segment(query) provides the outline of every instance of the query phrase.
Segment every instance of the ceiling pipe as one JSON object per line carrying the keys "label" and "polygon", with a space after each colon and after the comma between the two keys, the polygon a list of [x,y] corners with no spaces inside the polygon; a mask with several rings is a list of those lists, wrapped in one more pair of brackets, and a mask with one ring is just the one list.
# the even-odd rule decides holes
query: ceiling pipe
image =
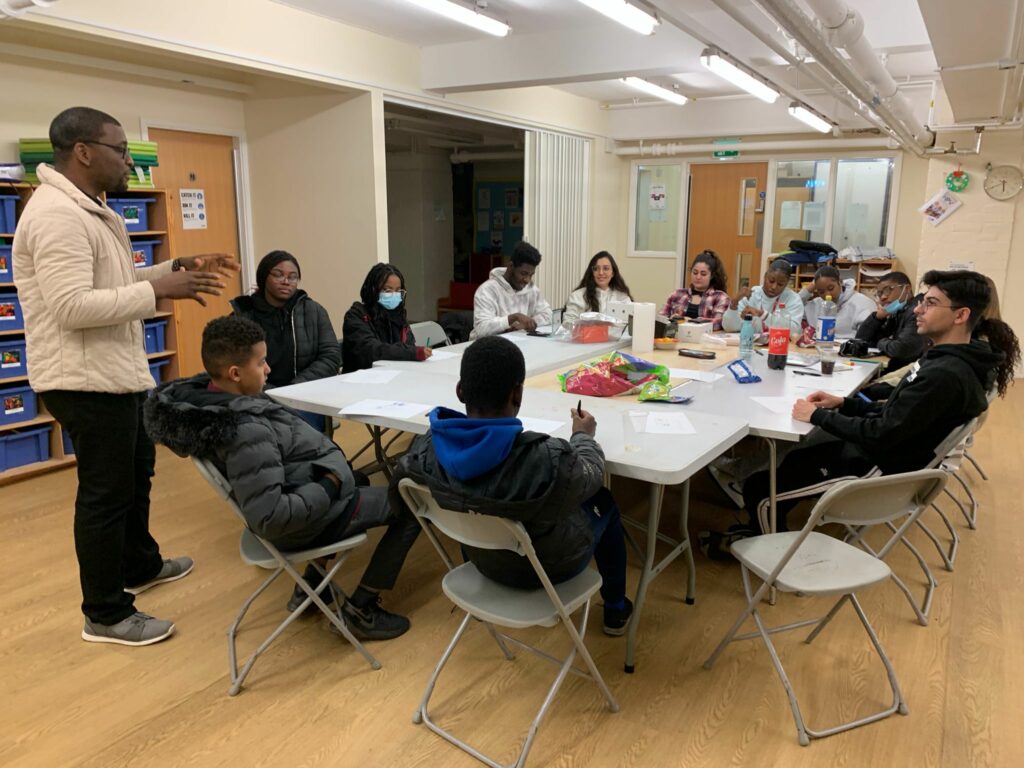
{"label": "ceiling pipe", "polygon": [[613,153],[619,156],[653,157],[716,152],[724,149],[748,152],[800,151],[824,149],[865,149],[890,148],[890,140],[884,137],[868,138],[763,141],[757,142],[744,142],[732,144],[709,143],[699,144],[675,143],[645,143],[616,147]]}
{"label": "ceiling pipe", "polygon": [[813,21],[791,0],[752,0],[759,5],[823,67],[827,70],[832,77],[878,115],[890,131],[895,134],[901,146],[918,156],[925,156],[925,148],[890,106],[890,101],[879,97],[875,90],[838,52],[818,31]]}
{"label": "ceiling pipe", "polygon": [[452,164],[460,164],[488,160],[520,160],[524,159],[524,152],[511,152],[488,152],[476,153],[456,152],[451,155],[449,159]]}
{"label": "ceiling pipe", "polygon": [[37,8],[44,8],[52,5],[58,0],[0,0],[0,21],[9,18],[13,18],[22,16],[28,11]]}
{"label": "ceiling pipe", "polygon": [[849,54],[852,67],[877,90],[880,102],[888,104],[907,129],[913,127],[914,138],[925,147],[934,145],[935,137],[917,118],[906,96],[900,92],[897,84],[865,36],[863,18],[859,11],[849,8],[845,0],[805,0],[806,4],[815,12],[827,32],[827,36],[832,45],[842,48]]}
{"label": "ceiling pipe", "polygon": [[1014,56],[1017,60],[1012,72],[1005,82],[1000,114],[1004,121],[1019,120],[1021,116],[1022,100],[1024,100],[1024,63],[1020,60],[1024,59],[1024,4],[1021,0],[1017,0],[1015,7],[1014,27],[1010,55]]}
{"label": "ceiling pipe", "polygon": [[972,149],[962,150],[956,148],[956,142],[951,141],[948,147],[931,147],[925,151],[925,156],[944,155],[950,154],[959,156],[966,155],[979,155],[981,151],[983,134],[986,128],[978,126],[973,128],[976,135],[975,145]]}

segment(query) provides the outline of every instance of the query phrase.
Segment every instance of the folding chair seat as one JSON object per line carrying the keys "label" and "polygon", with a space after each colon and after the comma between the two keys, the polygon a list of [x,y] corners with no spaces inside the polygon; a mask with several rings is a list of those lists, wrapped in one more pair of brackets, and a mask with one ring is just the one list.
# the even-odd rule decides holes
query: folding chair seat
{"label": "folding chair seat", "polygon": [[[379,669],[381,665],[352,634],[339,613],[343,595],[332,582],[350,552],[368,540],[366,534],[359,534],[329,545],[300,551],[283,552],[248,528],[245,519],[232,494],[230,485],[213,463],[205,459],[191,457],[198,471],[228,504],[245,525],[240,541],[240,556],[246,564],[273,571],[245,601],[228,630],[229,673],[231,681],[229,695],[234,696],[240,691],[246,678],[257,660],[291,623],[297,619],[311,604],[315,604],[342,636],[357,649],[374,669]],[[239,626],[252,604],[282,573],[287,573],[306,594],[306,598],[295,611],[291,612],[252,653],[239,670],[237,659],[237,637]],[[316,566],[323,579],[316,587],[310,587],[294,565],[298,563],[309,562],[332,556],[336,559],[328,571]],[[331,609],[318,594],[328,588],[336,598],[337,611]]]}
{"label": "folding chair seat", "polygon": [[[558,666],[559,670],[530,726],[518,755],[510,765],[518,768],[524,765],[539,727],[567,674],[572,673],[593,680],[613,713],[620,709],[596,666],[584,642],[591,597],[599,590],[602,582],[599,573],[589,568],[577,576],[557,585],[552,584],[537,557],[529,536],[521,523],[493,516],[448,510],[439,507],[426,487],[406,478],[399,482],[399,492],[449,569],[442,582],[443,592],[466,614],[429,679],[422,699],[413,717],[413,723],[425,725],[432,731],[492,768],[504,767],[434,722],[428,710],[429,701],[440,675],[473,619],[479,620],[491,635],[507,660],[514,659],[508,644],[523,648]],[[469,562],[456,566],[439,540],[434,527],[462,544],[479,548],[512,550],[528,559],[543,587],[536,590],[511,589],[484,576]],[[573,645],[565,658],[557,658],[495,629],[496,625],[505,628],[554,627],[563,626]],[[574,663],[577,655],[584,661],[585,670],[578,669]],[[578,611],[580,615],[577,625],[570,617]]]}
{"label": "folding chair seat", "polygon": [[[821,738],[883,719],[895,713],[908,713],[894,670],[856,596],[856,592],[891,578],[892,572],[884,561],[850,544],[814,531],[824,518],[846,522],[853,526],[867,526],[902,521],[894,536],[901,537],[920,514],[943,489],[947,477],[941,470],[932,469],[909,473],[852,480],[833,486],[817,502],[806,524],[800,531],[761,535],[735,542],[730,549],[741,565],[741,573],[747,605],[704,665],[709,670],[727,645],[733,641],[761,637],[788,697],[800,744],[806,746],[811,738]],[[774,633],[811,625],[816,625],[804,642],[812,642],[846,602],[850,602],[885,668],[893,697],[890,707],[873,714],[821,730],[814,730],[805,724],[797,698],[770,637]],[[761,601],[771,588],[801,596],[840,596],[825,617],[770,628],[766,627],[760,615]],[[753,619],[758,631],[743,635],[736,634],[748,617]],[[751,587],[751,572],[763,582],[755,592]]]}

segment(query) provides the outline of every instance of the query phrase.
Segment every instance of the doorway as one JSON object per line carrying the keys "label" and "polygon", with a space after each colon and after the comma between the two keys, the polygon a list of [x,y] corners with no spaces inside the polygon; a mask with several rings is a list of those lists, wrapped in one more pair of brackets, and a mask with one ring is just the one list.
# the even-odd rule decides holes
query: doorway
{"label": "doorway", "polygon": [[[235,156],[234,139],[229,136],[150,128],[147,137],[158,144],[159,165],[154,172],[155,184],[168,192],[168,227],[172,258],[208,253],[226,253],[240,259],[238,220],[236,201]],[[240,277],[224,278],[227,285],[221,296],[205,296],[207,307],[193,301],[180,301],[176,309],[176,336],[179,376],[189,376],[202,371],[201,348],[202,331],[208,320],[231,313],[229,301],[242,293]],[[182,190],[186,195],[186,206],[195,205],[201,194],[204,217],[191,217],[185,223],[182,213]]]}
{"label": "doorway", "polygon": [[683,275],[693,256],[706,248],[720,255],[727,275],[727,291],[733,296],[741,287],[759,285],[764,226],[764,215],[767,186],[767,163],[729,163],[691,164],[686,251]]}

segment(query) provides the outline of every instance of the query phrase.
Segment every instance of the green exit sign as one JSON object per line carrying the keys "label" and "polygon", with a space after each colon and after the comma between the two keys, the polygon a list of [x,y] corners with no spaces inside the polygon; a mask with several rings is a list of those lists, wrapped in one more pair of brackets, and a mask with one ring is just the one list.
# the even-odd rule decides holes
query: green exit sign
{"label": "green exit sign", "polygon": [[740,153],[738,150],[721,150],[713,152],[713,157],[719,159],[731,158],[735,157],[739,157]]}

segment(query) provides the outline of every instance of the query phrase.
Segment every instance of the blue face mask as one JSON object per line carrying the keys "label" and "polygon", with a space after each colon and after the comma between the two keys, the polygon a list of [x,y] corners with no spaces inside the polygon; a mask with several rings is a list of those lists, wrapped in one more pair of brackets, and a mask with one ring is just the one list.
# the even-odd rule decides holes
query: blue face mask
{"label": "blue face mask", "polygon": [[378,299],[379,303],[385,308],[389,310],[393,310],[399,307],[402,302],[402,297],[400,293],[394,292],[380,292]]}
{"label": "blue face mask", "polygon": [[[886,305],[883,309],[890,315],[900,311],[906,306],[906,302],[900,298],[893,301]],[[902,298],[903,291],[901,291],[901,296]]]}

